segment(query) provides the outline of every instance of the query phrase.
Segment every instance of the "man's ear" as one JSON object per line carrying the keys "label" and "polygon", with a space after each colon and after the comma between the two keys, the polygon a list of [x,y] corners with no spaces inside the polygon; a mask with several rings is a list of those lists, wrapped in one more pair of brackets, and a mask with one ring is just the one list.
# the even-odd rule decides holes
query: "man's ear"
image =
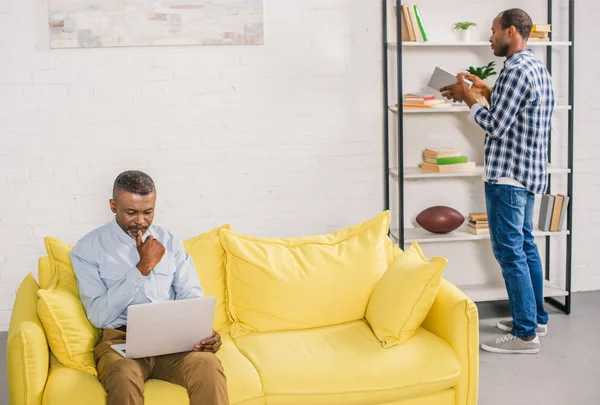
{"label": "man's ear", "polygon": [[116,209],[116,202],[112,199],[110,199],[109,202],[110,208],[112,212],[116,214],[117,210]]}

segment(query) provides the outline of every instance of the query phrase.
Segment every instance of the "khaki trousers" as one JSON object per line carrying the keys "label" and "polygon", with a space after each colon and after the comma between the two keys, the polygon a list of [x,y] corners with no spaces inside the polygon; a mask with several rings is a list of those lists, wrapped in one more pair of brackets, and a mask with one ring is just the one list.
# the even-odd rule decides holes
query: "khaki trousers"
{"label": "khaki trousers", "polygon": [[108,328],[102,330],[98,344],[95,350],[95,357],[99,378],[107,394],[107,405],[144,405],[144,382],[150,378],[159,379],[180,385],[187,389],[190,400],[190,405],[229,405],[226,380],[221,362],[215,354],[207,352],[188,352],[137,359],[126,359],[112,349],[110,345],[125,343],[126,335],[123,331]]}

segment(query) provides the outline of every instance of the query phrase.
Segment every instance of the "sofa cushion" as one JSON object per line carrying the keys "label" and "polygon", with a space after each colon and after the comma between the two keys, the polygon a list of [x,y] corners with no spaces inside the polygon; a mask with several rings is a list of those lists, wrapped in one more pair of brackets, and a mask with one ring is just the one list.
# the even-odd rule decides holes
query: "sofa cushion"
{"label": "sofa cushion", "polygon": [[217,357],[221,360],[227,379],[229,397],[231,405],[240,404],[253,404],[255,403],[264,404],[264,397],[262,389],[262,385],[257,371],[250,361],[238,350],[232,338],[227,330],[220,331],[222,339],[222,345],[220,349],[217,353]]}
{"label": "sofa cushion", "polygon": [[7,340],[6,355],[6,364],[8,376],[8,398],[10,404],[40,404],[48,373],[49,350],[44,330],[37,314],[37,297],[38,284],[32,275],[28,274],[18,288],[11,317]]}
{"label": "sofa cushion", "polygon": [[184,241],[184,247],[187,252],[192,258],[202,287],[206,296],[216,296],[216,303],[214,325],[214,330],[220,330],[228,326],[231,322],[227,311],[226,302],[225,257],[225,252],[222,247],[220,242],[218,233],[220,229],[232,229],[228,224],[221,227]]}
{"label": "sofa cushion", "polygon": [[[50,405],[56,404],[65,405],[78,405],[82,404],[91,405],[104,405],[106,401],[106,394],[99,380],[87,373],[63,365],[51,355],[51,363],[50,372],[44,395],[44,403]],[[226,331],[221,331],[223,343],[217,355],[221,361],[227,378],[230,405],[265,405],[261,383],[256,370],[247,358],[242,355],[236,347],[231,337]],[[145,404],[159,405],[170,404],[189,404],[187,392],[183,387],[167,382],[150,378],[145,385]]]}
{"label": "sofa cushion", "polygon": [[235,339],[237,347],[253,363],[261,377],[267,403],[304,404],[318,405],[338,403],[348,405],[381,404],[434,393],[453,387],[459,379],[460,365],[456,354],[444,340],[421,328],[415,334],[407,343],[387,349],[382,347],[366,322],[356,321],[346,324],[309,330],[248,334]]}
{"label": "sofa cushion", "polygon": [[46,237],[45,242],[47,251],[51,266],[54,270],[54,277],[48,289],[38,289],[38,314],[45,330],[50,348],[58,360],[66,366],[97,375],[93,351],[98,339],[98,329],[91,324],[88,319],[80,299],[69,254],[72,247],[54,238]]}
{"label": "sofa cushion", "polygon": [[389,347],[406,342],[417,330],[429,312],[437,294],[441,279],[442,273],[448,263],[445,258],[438,257],[428,260],[424,255],[416,240],[408,249],[395,260],[374,288],[367,310],[366,317],[374,332],[384,347]]}
{"label": "sofa cushion", "polygon": [[230,312],[234,321],[231,330],[234,337],[256,331],[261,332],[312,328],[348,322],[364,318],[367,305],[373,287],[386,270],[390,252],[386,244],[390,218],[389,212],[385,212],[370,220],[326,235],[278,239],[256,238],[225,230],[220,231],[221,240],[227,254],[227,282]]}

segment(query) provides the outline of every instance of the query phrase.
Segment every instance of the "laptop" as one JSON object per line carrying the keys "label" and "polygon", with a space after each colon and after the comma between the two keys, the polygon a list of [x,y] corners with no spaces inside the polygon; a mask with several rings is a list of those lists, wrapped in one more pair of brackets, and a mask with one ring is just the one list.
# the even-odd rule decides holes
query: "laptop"
{"label": "laptop", "polygon": [[194,345],[207,338],[212,337],[216,301],[216,297],[207,297],[182,300],[177,300],[135,305],[129,306],[127,312],[127,330],[126,343],[113,345],[110,346],[125,358],[138,358],[193,351]]}

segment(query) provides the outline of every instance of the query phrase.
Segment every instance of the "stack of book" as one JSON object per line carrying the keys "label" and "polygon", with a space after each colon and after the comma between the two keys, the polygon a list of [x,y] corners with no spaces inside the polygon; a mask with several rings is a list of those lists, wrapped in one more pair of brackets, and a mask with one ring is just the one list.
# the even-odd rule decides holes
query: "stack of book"
{"label": "stack of book", "polygon": [[489,235],[489,231],[488,218],[486,213],[470,213],[469,216],[468,229],[470,233],[477,235]]}
{"label": "stack of book", "polygon": [[529,37],[528,41],[549,41],[549,34],[551,31],[551,24],[533,24],[532,30]]}
{"label": "stack of book", "polygon": [[427,94],[405,94],[403,104],[403,108],[407,109],[416,108],[445,108],[452,106],[444,99],[436,99],[433,95]]}
{"label": "stack of book", "polygon": [[561,194],[556,195],[547,194],[542,195],[540,207],[538,228],[541,230],[547,232],[555,232],[564,230],[567,215],[567,211],[569,200],[569,196]]}
{"label": "stack of book", "polygon": [[438,173],[450,173],[474,171],[476,167],[474,162],[469,161],[467,157],[463,155],[459,149],[426,149],[423,153],[423,161],[420,165],[421,170],[425,172]]}

